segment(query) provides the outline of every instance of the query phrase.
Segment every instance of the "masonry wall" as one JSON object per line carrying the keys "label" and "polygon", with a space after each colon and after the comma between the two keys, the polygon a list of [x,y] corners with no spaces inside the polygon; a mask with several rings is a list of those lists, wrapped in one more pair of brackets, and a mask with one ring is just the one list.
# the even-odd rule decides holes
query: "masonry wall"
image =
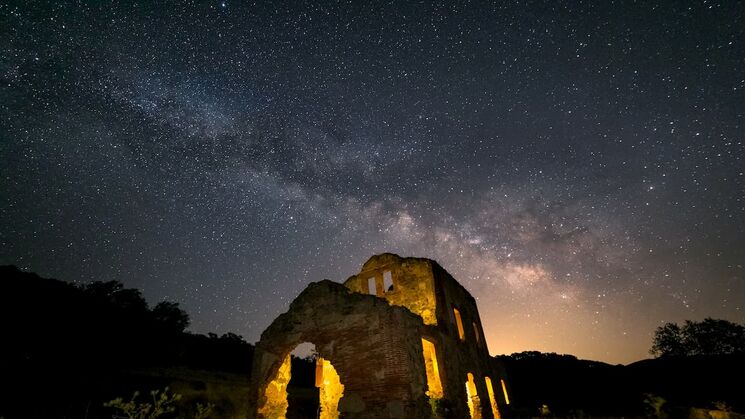
{"label": "masonry wall", "polygon": [[[443,268],[433,260],[418,258],[405,258],[392,254],[375,255],[364,264],[360,273],[349,278],[344,284],[358,293],[370,294],[368,278],[375,278],[378,285],[386,271],[391,272],[394,286],[391,292],[376,286],[376,294],[394,305],[401,305],[418,314],[423,313],[429,318],[420,335],[434,343],[444,394],[442,403],[453,417],[469,417],[465,384],[469,373],[473,375],[477,396],[476,403],[481,405],[481,414],[476,417],[493,418],[485,378],[489,377],[497,386],[505,376],[495,371],[485,338],[481,321],[475,299]],[[453,307],[459,311],[464,332],[464,339],[460,339]],[[495,389],[496,403],[505,411],[504,397],[500,398],[501,390]]]}
{"label": "masonry wall", "polygon": [[344,417],[367,418],[383,418],[428,417],[429,407],[424,396],[426,385],[420,333],[423,324],[421,318],[400,307],[391,307],[386,301],[373,296],[353,293],[341,284],[327,281],[312,284],[292,303],[289,311],[279,316],[263,334],[255,350],[252,380],[252,412],[264,403],[264,390],[276,375],[282,362],[299,343],[308,342],[314,343],[319,355],[331,362],[345,387],[344,394],[339,403],[339,410]]}
{"label": "masonry wall", "polygon": [[[425,324],[432,325],[437,324],[435,291],[431,260],[416,258],[402,258],[393,254],[386,253],[372,257],[364,264],[360,273],[347,279],[344,284],[353,291],[364,294],[370,294],[369,279],[374,279],[376,284],[375,295],[388,300],[391,304],[405,307],[422,318]],[[390,272],[393,285],[393,290],[384,288],[386,272]]]}
{"label": "masonry wall", "polygon": [[[343,285],[329,281],[313,283],[292,303],[288,312],[279,316],[263,334],[255,352],[252,382],[253,409],[262,404],[263,390],[276,374],[283,360],[300,342],[313,342],[320,356],[331,361],[346,389],[338,407],[343,417],[368,418],[414,417],[419,418],[432,417],[433,411],[426,396],[427,380],[422,343],[423,338],[434,344],[443,397],[436,399],[436,415],[447,418],[466,418],[470,417],[466,384],[470,373],[473,378],[472,393],[473,417],[489,419],[500,415],[493,415],[485,378],[491,378],[499,411],[507,411],[500,380],[505,379],[503,372],[496,368],[489,353],[475,299],[448,272],[431,259],[403,258],[393,254],[375,255],[363,265],[360,273],[350,277]],[[464,333],[460,338],[453,307],[459,311]]]}
{"label": "masonry wall", "polygon": [[[445,397],[455,404],[455,409],[468,417],[466,387],[469,373],[473,375],[481,412],[477,417],[493,418],[486,385],[485,377],[489,377],[493,381],[498,383],[501,378],[493,368],[492,359],[488,351],[476,302],[467,290],[461,285],[443,268],[433,261],[433,273],[436,292],[438,325],[432,333],[440,335],[442,355],[446,360],[441,368],[447,378],[443,380],[444,384]],[[464,332],[463,340],[459,335],[453,308],[459,310]],[[505,405],[497,399],[498,407],[504,411]]]}

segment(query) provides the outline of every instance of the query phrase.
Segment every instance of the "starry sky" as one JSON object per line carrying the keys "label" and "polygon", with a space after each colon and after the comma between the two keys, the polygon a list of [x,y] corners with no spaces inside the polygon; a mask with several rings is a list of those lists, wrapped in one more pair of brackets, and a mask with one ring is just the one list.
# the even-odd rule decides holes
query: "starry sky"
{"label": "starry sky", "polygon": [[647,357],[654,329],[665,322],[712,317],[745,322],[745,2],[576,1],[566,2],[249,2],[227,0],[143,2],[0,2],[0,262],[68,281],[116,280],[141,289],[152,305],[163,298],[178,302],[191,315],[193,332],[236,332],[252,342],[309,282],[325,278],[340,281],[357,272],[370,255],[385,252],[436,259],[475,296],[492,355],[538,349],[621,364]]}

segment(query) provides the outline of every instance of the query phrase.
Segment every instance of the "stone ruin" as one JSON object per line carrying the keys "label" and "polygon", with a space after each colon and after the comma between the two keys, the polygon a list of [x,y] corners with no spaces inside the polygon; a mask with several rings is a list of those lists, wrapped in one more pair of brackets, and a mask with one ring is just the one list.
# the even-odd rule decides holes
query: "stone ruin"
{"label": "stone ruin", "polygon": [[[326,280],[312,283],[292,302],[288,311],[280,316],[263,332],[255,350],[251,380],[250,418],[285,418],[288,407],[287,388],[290,378],[290,354],[300,343],[309,342],[315,345],[317,356],[315,383],[319,390],[321,418],[499,418],[507,413],[509,388],[503,369],[489,354],[475,300],[450,274],[435,261],[421,258],[405,258],[388,253],[371,257],[363,266],[360,273],[349,278],[342,284]],[[307,417],[317,417],[315,411]]]}

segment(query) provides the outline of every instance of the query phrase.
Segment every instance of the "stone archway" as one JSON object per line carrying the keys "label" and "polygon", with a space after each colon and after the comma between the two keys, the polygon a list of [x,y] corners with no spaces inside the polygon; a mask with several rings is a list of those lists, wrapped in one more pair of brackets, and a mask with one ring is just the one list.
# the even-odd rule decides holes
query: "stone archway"
{"label": "stone archway", "polygon": [[[315,417],[317,412],[320,419],[339,419],[338,404],[344,392],[344,386],[334,366],[329,360],[319,356],[315,363],[315,385],[318,389],[317,400],[319,411],[306,411],[307,405],[298,412],[304,413],[302,417]],[[290,382],[293,371],[291,358],[292,354],[288,354],[278,369],[274,377],[266,386],[258,408],[259,416],[275,418],[286,417],[290,408]],[[297,404],[293,410],[297,413]]]}
{"label": "stone archway", "polygon": [[289,381],[289,372],[282,370],[291,351],[302,342],[313,342],[320,357],[330,361],[344,386],[344,392],[338,407],[345,417],[424,417],[421,412],[429,409],[424,396],[427,387],[422,355],[420,330],[423,325],[421,318],[400,307],[392,307],[384,300],[373,296],[354,293],[341,284],[326,280],[310,284],[292,303],[288,311],[277,318],[263,333],[255,349],[251,382],[250,406],[257,418],[281,418],[281,412],[260,409],[267,404],[267,389],[276,377],[286,374]]}

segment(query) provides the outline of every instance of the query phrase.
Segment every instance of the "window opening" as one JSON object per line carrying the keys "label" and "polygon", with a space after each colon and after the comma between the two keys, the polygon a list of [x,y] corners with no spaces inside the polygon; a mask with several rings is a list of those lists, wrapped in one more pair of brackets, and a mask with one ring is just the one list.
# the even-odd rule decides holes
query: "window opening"
{"label": "window opening", "polygon": [[502,388],[504,395],[506,404],[509,405],[510,403],[506,387],[505,381],[502,378],[501,383]]}
{"label": "window opening", "polygon": [[369,294],[373,295],[377,295],[376,286],[376,279],[373,277],[372,277],[368,279],[368,286]]}
{"label": "window opening", "polygon": [[461,340],[465,340],[465,336],[461,315],[458,309],[453,307],[453,311],[455,319],[458,332],[458,335]]}
{"label": "window opening", "polygon": [[384,283],[384,292],[389,292],[394,290],[394,285],[391,271],[385,271],[383,275]]}
{"label": "window opening", "polygon": [[424,338],[422,339],[423,353],[425,362],[425,366],[428,389],[426,393],[430,398],[438,399],[443,397],[443,391],[438,366],[436,352],[434,343]]}
{"label": "window opening", "polygon": [[494,393],[492,383],[489,377],[486,375],[485,380],[486,386],[488,394],[493,415],[495,419],[500,419],[500,414],[497,405],[496,399]]}
{"label": "window opening", "polygon": [[467,382],[465,383],[466,387],[467,402],[469,410],[470,416],[473,419],[481,419],[481,415],[480,404],[475,383],[474,381],[474,377],[472,373],[467,373]]}

